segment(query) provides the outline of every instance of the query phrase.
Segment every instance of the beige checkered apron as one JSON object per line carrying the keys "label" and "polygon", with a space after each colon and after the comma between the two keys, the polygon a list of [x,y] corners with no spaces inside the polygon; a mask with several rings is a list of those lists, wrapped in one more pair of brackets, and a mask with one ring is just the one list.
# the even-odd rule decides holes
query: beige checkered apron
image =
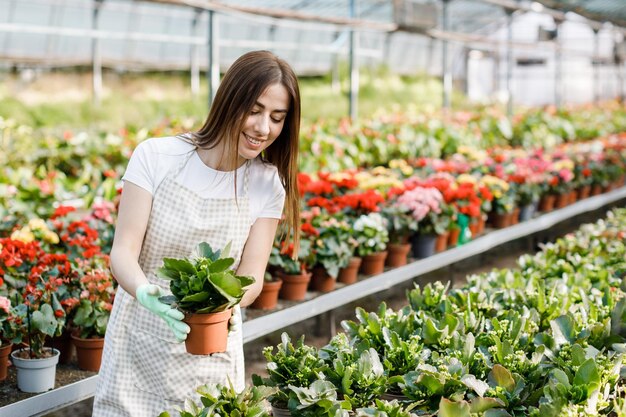
{"label": "beige checkered apron", "polygon": [[[241,330],[229,332],[227,352],[204,356],[187,354],[184,343],[177,343],[171,330],[162,319],[143,307],[119,286],[106,334],[104,351],[94,403],[93,417],[154,417],[166,410],[177,416],[175,407],[182,407],[185,398],[198,398],[194,388],[209,382],[226,383],[228,376],[239,391],[244,388],[243,340]],[[139,260],[139,264],[151,283],[159,285],[169,293],[169,282],[156,277],[155,272],[162,264],[163,257],[179,258],[191,256],[199,242],[207,241],[214,248],[222,248],[232,239],[231,255],[236,261],[234,268],[238,265],[250,228],[248,189],[249,163],[245,170],[243,195],[231,199],[203,198],[174,180],[193,154],[194,150],[164,179],[154,194],[152,208]],[[240,317],[241,313],[238,305],[234,313]]]}

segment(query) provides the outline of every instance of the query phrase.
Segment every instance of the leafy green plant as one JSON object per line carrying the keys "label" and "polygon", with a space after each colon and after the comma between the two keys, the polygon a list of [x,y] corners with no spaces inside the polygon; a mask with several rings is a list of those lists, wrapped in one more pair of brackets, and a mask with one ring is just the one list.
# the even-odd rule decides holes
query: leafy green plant
{"label": "leafy green plant", "polygon": [[[207,417],[211,416],[234,417],[269,417],[271,416],[267,409],[265,402],[266,398],[277,390],[276,389],[264,386],[256,387],[246,387],[240,394],[235,390],[230,379],[228,386],[217,384],[209,384],[198,387],[196,391],[200,396],[201,406],[190,400],[185,401],[184,409],[180,411],[180,417]],[[158,417],[170,417],[169,412],[163,412]]]}
{"label": "leafy green plant", "polygon": [[266,386],[275,387],[279,390],[268,397],[271,404],[280,408],[287,408],[288,402],[296,395],[292,387],[309,387],[315,380],[324,379],[325,362],[319,358],[316,348],[304,344],[304,337],[300,338],[294,345],[287,333],[281,333],[281,344],[276,346],[276,353],[273,347],[269,346],[264,349],[263,353],[268,362],[267,366],[268,378],[263,378],[257,375],[253,375],[252,379],[255,386]]}
{"label": "leafy green plant", "polygon": [[234,263],[234,259],[228,256],[230,251],[230,243],[222,250],[214,251],[208,243],[203,242],[198,245],[196,259],[181,259],[163,258],[164,266],[158,269],[158,276],[170,281],[170,288],[172,295],[161,297],[161,301],[170,305],[175,305],[184,312],[197,313],[203,313],[220,312],[232,307],[240,302],[246,290],[245,287],[255,282],[254,278],[247,276],[237,276],[233,270],[229,269]]}
{"label": "leafy green plant", "polygon": [[414,417],[417,415],[410,412],[414,407],[414,405],[406,406],[395,400],[393,401],[388,401],[376,399],[373,405],[369,407],[356,409],[356,417]]}
{"label": "leafy green plant", "polygon": [[301,417],[349,417],[350,404],[347,400],[342,401],[338,401],[336,387],[331,382],[324,380],[316,380],[310,386],[300,387],[289,385],[289,387],[294,394],[290,398],[288,407],[294,416]]}

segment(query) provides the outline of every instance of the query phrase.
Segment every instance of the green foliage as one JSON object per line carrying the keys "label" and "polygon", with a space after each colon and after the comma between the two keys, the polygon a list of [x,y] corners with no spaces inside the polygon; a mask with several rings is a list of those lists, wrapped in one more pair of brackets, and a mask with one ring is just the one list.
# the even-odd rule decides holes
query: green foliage
{"label": "green foliage", "polygon": [[171,296],[160,297],[160,300],[168,304],[174,304],[183,311],[194,313],[207,313],[223,311],[234,306],[240,302],[245,292],[245,287],[254,283],[254,278],[246,276],[237,276],[233,270],[229,269],[234,263],[234,259],[229,256],[230,244],[222,250],[214,251],[208,243],[203,242],[198,245],[197,256],[194,260],[163,258],[164,266],[158,269],[157,273],[159,277],[170,281]]}

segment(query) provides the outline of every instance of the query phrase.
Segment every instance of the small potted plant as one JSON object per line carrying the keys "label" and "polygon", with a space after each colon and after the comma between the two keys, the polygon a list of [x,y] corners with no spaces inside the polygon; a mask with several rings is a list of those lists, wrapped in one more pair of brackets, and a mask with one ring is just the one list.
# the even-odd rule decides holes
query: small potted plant
{"label": "small potted plant", "polygon": [[402,194],[398,199],[398,203],[402,204],[409,208],[412,216],[418,223],[418,232],[413,235],[412,243],[413,255],[417,258],[423,258],[432,255],[435,251],[435,247],[438,235],[443,233],[447,230],[450,220],[450,216],[440,216],[443,212],[444,201],[443,196],[439,190],[433,187],[421,187],[419,186]]}
{"label": "small potted plant", "polygon": [[113,285],[114,281],[108,269],[97,268],[88,271],[80,279],[82,290],[80,294],[80,301],[74,315],[72,322],[76,329],[72,336],[72,340],[76,349],[79,369],[97,372],[100,367],[105,335],[114,297],[115,290]]}
{"label": "small potted plant", "polygon": [[389,236],[389,242],[387,246],[388,255],[386,259],[386,265],[392,267],[404,266],[407,262],[407,256],[410,251],[411,245],[408,239],[418,230],[418,224],[411,214],[410,207],[400,203],[395,199],[389,205],[383,208],[381,213],[387,220],[387,225]]}
{"label": "small potted plant", "polygon": [[6,379],[7,373],[8,358],[13,346],[13,342],[19,342],[19,335],[17,331],[15,319],[16,320],[10,300],[6,297],[0,295],[0,382]]}
{"label": "small potted plant", "polygon": [[293,254],[294,248],[293,244],[287,245],[279,239],[278,234],[270,255],[269,264],[272,269],[272,273],[277,275],[282,281],[282,285],[279,291],[279,298],[286,300],[297,301],[305,300],[306,295],[306,291],[311,278],[311,273],[306,269],[310,255],[311,242],[307,239],[301,239],[298,254],[295,260]]}
{"label": "small potted plant", "polygon": [[269,346],[263,349],[263,353],[267,361],[268,378],[263,378],[258,375],[253,375],[252,379],[254,386],[267,386],[276,388],[275,392],[268,397],[274,416],[289,416],[289,409],[295,409],[300,403],[296,394],[297,388],[307,387],[319,380],[324,380],[325,363],[318,355],[317,348],[304,344],[304,337],[300,338],[294,345],[287,333],[281,333],[281,343],[275,347]]}
{"label": "small potted plant", "polygon": [[222,250],[214,251],[208,243],[203,242],[198,245],[196,257],[192,259],[181,259],[163,258],[164,265],[158,269],[158,277],[170,281],[170,289],[173,294],[159,298],[162,302],[176,307],[186,315],[184,321],[192,328],[185,342],[188,353],[202,355],[226,351],[228,334],[228,322],[232,314],[232,308],[240,302],[246,290],[245,287],[255,282],[254,278],[247,276],[237,276],[231,268],[235,261],[230,255],[230,243]]}
{"label": "small potted plant", "polygon": [[361,268],[361,272],[366,275],[381,274],[384,270],[384,264],[387,253],[386,248],[389,241],[389,237],[385,218],[379,213],[373,212],[368,214],[364,214],[355,219],[352,225],[352,233],[358,244],[356,252],[362,259]]}
{"label": "small potted plant", "polygon": [[[265,401],[269,396],[275,393],[277,389],[265,386],[258,386],[246,387],[243,392],[237,393],[229,379],[228,386],[220,384],[209,384],[198,387],[196,391],[200,396],[200,406],[191,400],[186,400],[184,409],[180,410],[180,417],[234,416],[243,417],[272,417],[266,408]],[[158,417],[170,417],[169,412],[163,412]]]}
{"label": "small potted plant", "polygon": [[318,232],[315,239],[312,239],[312,258],[313,270],[312,285],[314,290],[324,292],[328,292],[333,290],[341,268],[347,267],[350,263],[354,253],[355,242],[350,233],[350,226],[347,221],[330,215],[323,214],[314,218],[312,222]]}
{"label": "small potted plant", "polygon": [[44,392],[55,387],[56,366],[59,360],[60,352],[56,349],[43,346],[47,338],[60,335],[65,325],[65,313],[57,297],[57,291],[62,282],[61,278],[47,275],[43,277],[39,277],[37,281],[28,285],[25,291],[24,302],[17,305],[14,309],[22,340],[28,343],[28,347],[11,352],[12,361],[17,370],[17,386],[22,391],[32,393]]}
{"label": "small potted plant", "polygon": [[266,271],[264,275],[264,281],[262,291],[250,306],[250,308],[266,310],[270,310],[275,308],[277,304],[279,291],[282,285],[282,281],[279,277],[274,277],[270,272]]}

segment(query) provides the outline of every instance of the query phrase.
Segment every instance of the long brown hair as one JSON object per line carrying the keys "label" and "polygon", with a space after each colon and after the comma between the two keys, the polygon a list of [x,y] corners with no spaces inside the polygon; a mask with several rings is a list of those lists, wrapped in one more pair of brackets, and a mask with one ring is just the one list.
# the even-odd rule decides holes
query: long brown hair
{"label": "long brown hair", "polygon": [[[217,91],[207,118],[202,128],[191,134],[196,146],[206,149],[211,149],[218,145],[222,140],[226,141],[224,148],[229,154],[225,156],[232,162],[231,166],[236,166],[238,159],[238,141],[246,119],[252,110],[256,101],[271,85],[280,84],[284,86],[290,97],[290,103],[281,134],[261,155],[263,160],[276,166],[283,186],[286,192],[284,219],[287,227],[286,240],[293,238],[295,256],[297,256],[300,238],[300,199],[297,183],[299,137],[301,110],[300,93],[296,75],[287,62],[268,51],[251,51],[239,57],[226,72]],[[236,170],[235,172],[235,193],[236,191]]]}

